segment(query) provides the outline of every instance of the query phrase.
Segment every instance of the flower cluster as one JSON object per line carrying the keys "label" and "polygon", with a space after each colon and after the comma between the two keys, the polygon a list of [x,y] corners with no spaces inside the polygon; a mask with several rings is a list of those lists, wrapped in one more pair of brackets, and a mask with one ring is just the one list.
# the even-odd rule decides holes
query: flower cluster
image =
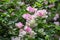
{"label": "flower cluster", "polygon": [[[33,7],[31,7],[31,6],[27,7],[27,9],[26,10],[29,11],[30,13],[33,13],[33,15],[30,14],[28,13],[24,14],[22,16],[26,20],[26,24],[25,25],[23,25],[23,23],[19,22],[15,24],[16,27],[20,28],[20,31],[19,31],[19,36],[23,36],[26,35],[28,33],[32,38],[35,34],[37,34],[36,32],[33,31],[33,28],[37,26],[36,20],[38,17],[46,18],[47,15],[46,14],[47,14],[47,11],[44,9],[43,10],[37,10],[37,8],[33,8]],[[24,26],[24,27],[23,27]]]}

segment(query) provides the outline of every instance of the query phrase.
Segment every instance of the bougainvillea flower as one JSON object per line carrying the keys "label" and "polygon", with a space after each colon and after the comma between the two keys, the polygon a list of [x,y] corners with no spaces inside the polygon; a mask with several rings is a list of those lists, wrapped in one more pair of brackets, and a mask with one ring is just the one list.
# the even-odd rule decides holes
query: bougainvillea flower
{"label": "bougainvillea flower", "polygon": [[31,15],[27,13],[28,14],[23,14],[22,17],[27,20],[28,20],[32,19],[32,15]]}
{"label": "bougainvillea flower", "polygon": [[28,6],[26,10],[30,12],[34,12],[38,10],[36,8],[32,8],[30,5],[29,8]]}
{"label": "bougainvillea flower", "polygon": [[35,12],[35,15],[40,16],[40,17],[45,16],[47,12],[45,11],[47,10],[38,10],[39,11]]}
{"label": "bougainvillea flower", "polygon": [[19,22],[15,24],[16,27],[21,28],[24,26],[21,22]]}
{"label": "bougainvillea flower", "polygon": [[25,26],[24,30],[29,33],[33,30],[28,26]]}

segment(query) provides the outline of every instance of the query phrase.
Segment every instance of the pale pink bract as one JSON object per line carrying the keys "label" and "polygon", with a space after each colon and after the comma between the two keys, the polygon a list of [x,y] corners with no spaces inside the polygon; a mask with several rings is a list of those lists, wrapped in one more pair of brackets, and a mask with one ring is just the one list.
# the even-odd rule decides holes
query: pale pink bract
{"label": "pale pink bract", "polygon": [[26,10],[30,12],[34,12],[38,10],[36,8],[32,8],[30,5],[29,8],[28,6]]}
{"label": "pale pink bract", "polygon": [[25,29],[25,31],[30,33],[32,30],[29,26],[25,26],[24,31]]}
{"label": "pale pink bract", "polygon": [[15,24],[16,27],[21,28],[24,26],[21,22],[19,22]]}
{"label": "pale pink bract", "polygon": [[22,17],[27,20],[31,20],[32,19],[32,15],[31,15],[27,13],[28,14],[23,14]]}
{"label": "pale pink bract", "polygon": [[39,10],[34,14],[41,17],[45,15],[47,13],[46,10]]}

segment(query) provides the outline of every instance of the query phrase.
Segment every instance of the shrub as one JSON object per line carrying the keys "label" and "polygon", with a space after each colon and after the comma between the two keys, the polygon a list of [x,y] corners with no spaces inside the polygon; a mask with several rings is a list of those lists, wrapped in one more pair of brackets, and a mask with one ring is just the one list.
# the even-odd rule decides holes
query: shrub
{"label": "shrub", "polygon": [[[58,0],[1,0],[0,3],[0,39],[3,40],[11,40],[9,39],[13,36],[18,36],[19,35],[20,37],[20,33],[24,32],[22,33],[25,33],[23,35],[21,34],[22,35],[24,40],[58,40],[60,33],[60,1]],[[27,25],[29,26],[26,26]]]}

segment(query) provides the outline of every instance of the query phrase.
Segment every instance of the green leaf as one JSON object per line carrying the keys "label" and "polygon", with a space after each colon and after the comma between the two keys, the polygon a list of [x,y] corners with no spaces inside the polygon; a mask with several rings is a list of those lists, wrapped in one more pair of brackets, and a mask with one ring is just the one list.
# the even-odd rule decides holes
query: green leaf
{"label": "green leaf", "polygon": [[49,0],[50,3],[53,3],[57,1],[58,0]]}
{"label": "green leaf", "polygon": [[56,28],[55,26],[56,30],[60,30],[60,26],[56,26]]}
{"label": "green leaf", "polygon": [[49,35],[46,35],[45,38],[47,40],[49,40]]}
{"label": "green leaf", "polygon": [[40,3],[36,2],[36,4],[35,2],[36,6],[41,7],[43,5]]}

